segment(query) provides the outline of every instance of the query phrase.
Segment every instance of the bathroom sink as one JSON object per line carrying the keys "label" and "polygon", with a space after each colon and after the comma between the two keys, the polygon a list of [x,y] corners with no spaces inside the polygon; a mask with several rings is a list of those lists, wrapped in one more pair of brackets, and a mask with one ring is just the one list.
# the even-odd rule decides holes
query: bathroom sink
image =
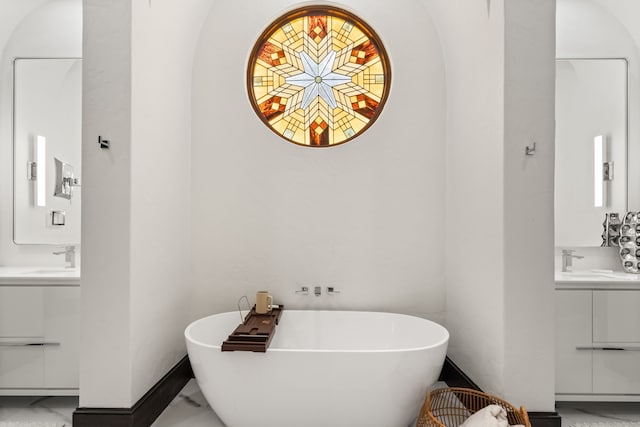
{"label": "bathroom sink", "polygon": [[608,279],[612,277],[603,274],[585,272],[587,273],[579,272],[581,273],[566,272],[564,273],[560,273],[561,277],[571,280],[591,280]]}
{"label": "bathroom sink", "polygon": [[28,270],[22,273],[24,275],[49,275],[66,274],[75,273],[79,270],[76,268],[66,268],[63,267],[59,268],[40,269],[32,270]]}
{"label": "bathroom sink", "polygon": [[0,266],[0,285],[11,285],[24,284],[39,285],[56,284],[73,285],[80,282],[81,268],[71,268],[48,266]]}
{"label": "bathroom sink", "polygon": [[608,282],[613,281],[623,281],[640,280],[640,276],[636,274],[631,274],[623,272],[610,270],[582,270],[580,271],[556,272],[556,280],[567,281],[604,281]]}

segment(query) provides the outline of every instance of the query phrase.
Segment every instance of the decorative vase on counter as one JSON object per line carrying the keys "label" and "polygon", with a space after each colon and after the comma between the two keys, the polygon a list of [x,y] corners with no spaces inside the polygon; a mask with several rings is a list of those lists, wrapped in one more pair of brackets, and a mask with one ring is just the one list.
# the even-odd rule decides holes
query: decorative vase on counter
{"label": "decorative vase on counter", "polygon": [[602,246],[619,246],[619,255],[624,272],[638,274],[640,270],[640,212],[632,211],[626,212],[621,222],[619,213],[607,213],[603,224],[604,230],[602,235],[603,241]]}
{"label": "decorative vase on counter", "polygon": [[621,222],[620,217],[618,213],[605,213],[605,220],[603,223],[604,230],[602,236],[603,241],[601,246],[604,247],[619,246],[620,228]]}

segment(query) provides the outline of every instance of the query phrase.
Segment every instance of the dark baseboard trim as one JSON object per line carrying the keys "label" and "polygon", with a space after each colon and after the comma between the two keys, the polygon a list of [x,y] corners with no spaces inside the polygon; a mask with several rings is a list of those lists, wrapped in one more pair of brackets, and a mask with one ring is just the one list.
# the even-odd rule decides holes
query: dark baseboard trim
{"label": "dark baseboard trim", "polygon": [[[440,376],[438,380],[446,382],[451,387],[462,387],[482,391],[482,389],[469,377],[447,356],[444,363]],[[561,427],[561,418],[557,412],[528,412],[528,414],[532,427]]]}
{"label": "dark baseboard trim", "polygon": [[130,408],[102,408],[80,407],[73,412],[73,427],[149,427],[193,376],[193,372],[187,355],[186,356],[178,363]]}
{"label": "dark baseboard trim", "polygon": [[556,412],[528,412],[528,414],[532,427],[561,427],[561,416]]}
{"label": "dark baseboard trim", "polygon": [[449,387],[462,387],[482,391],[480,387],[474,382],[447,356],[444,363],[439,379],[441,381],[445,381]]}

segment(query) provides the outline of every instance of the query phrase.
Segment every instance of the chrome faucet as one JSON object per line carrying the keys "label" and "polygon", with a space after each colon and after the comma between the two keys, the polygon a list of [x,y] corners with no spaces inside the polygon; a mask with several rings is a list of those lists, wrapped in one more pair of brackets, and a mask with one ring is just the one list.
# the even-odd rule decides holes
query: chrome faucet
{"label": "chrome faucet", "polygon": [[300,294],[308,295],[309,293],[309,288],[307,286],[303,286],[299,288],[301,289],[295,291],[295,293]]}
{"label": "chrome faucet", "polygon": [[76,255],[76,250],[75,246],[66,246],[64,250],[62,251],[57,251],[52,253],[55,255],[59,255],[64,254],[65,256],[65,262],[67,263],[66,268],[75,268],[76,266],[76,260],[75,253]]}
{"label": "chrome faucet", "polygon": [[327,286],[326,289],[326,293],[329,295],[334,295],[340,293],[340,291],[336,290],[335,287],[331,286]]}
{"label": "chrome faucet", "polygon": [[582,259],[585,257],[583,256],[576,255],[572,254],[576,251],[569,249],[563,249],[562,252],[562,272],[566,272],[571,271],[572,263],[573,258]]}

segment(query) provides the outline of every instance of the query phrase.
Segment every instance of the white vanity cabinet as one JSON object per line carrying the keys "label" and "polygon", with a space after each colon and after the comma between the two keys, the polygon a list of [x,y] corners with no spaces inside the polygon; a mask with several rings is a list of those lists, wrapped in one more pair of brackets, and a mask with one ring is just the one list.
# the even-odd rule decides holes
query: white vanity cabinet
{"label": "white vanity cabinet", "polygon": [[592,312],[592,290],[556,290],[556,393],[573,394],[592,393],[592,359],[593,355],[591,351],[584,351],[578,349],[592,344],[592,328],[591,324]]}
{"label": "white vanity cabinet", "polygon": [[79,317],[80,287],[76,284],[18,285],[0,284],[0,395],[74,395],[78,393],[79,351]]}
{"label": "white vanity cabinet", "polygon": [[622,285],[609,283],[572,284],[563,286],[556,283],[556,400],[640,401],[640,283],[626,283]]}

